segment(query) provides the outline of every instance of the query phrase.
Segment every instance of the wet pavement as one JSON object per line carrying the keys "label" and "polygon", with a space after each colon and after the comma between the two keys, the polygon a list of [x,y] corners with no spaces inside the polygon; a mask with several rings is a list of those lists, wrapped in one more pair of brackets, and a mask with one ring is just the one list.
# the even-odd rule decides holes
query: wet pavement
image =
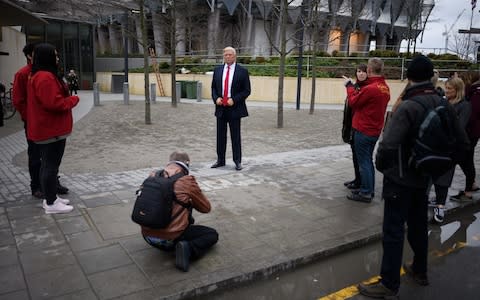
{"label": "wet pavement", "polygon": [[[69,139],[60,170],[62,183],[70,188],[69,198],[75,207],[74,212],[63,215],[45,215],[39,200],[30,196],[28,171],[26,165],[26,141],[18,117],[0,129],[0,282],[0,299],[175,299],[205,293],[267,276],[277,271],[291,269],[346,250],[364,245],[380,237],[383,207],[380,196],[382,174],[377,174],[376,197],[371,204],[355,203],[344,198],[347,192],[342,183],[352,177],[351,149],[340,140],[341,106],[321,106],[310,116],[307,109],[297,111],[286,105],[284,113],[285,128],[276,129],[276,109],[274,104],[249,102],[250,117],[242,120],[243,171],[235,171],[230,150],[227,146],[227,167],[210,170],[210,166],[215,160],[215,120],[211,101],[182,100],[177,108],[172,108],[165,97],[151,105],[153,125],[144,125],[144,104],[141,97],[130,95],[130,105],[123,105],[122,94],[101,94],[101,106],[92,108],[93,96],[90,91],[81,91],[81,105],[74,110],[76,123]],[[174,149],[190,153],[193,174],[212,203],[212,212],[206,215],[194,214],[197,223],[217,228],[220,236],[218,244],[202,259],[192,263],[189,273],[177,271],[173,257],[148,246],[139,235],[139,227],[130,220],[135,190],[152,169],[160,168]],[[455,194],[464,184],[464,177],[458,169],[450,193]],[[447,202],[448,211],[472,204]]]}

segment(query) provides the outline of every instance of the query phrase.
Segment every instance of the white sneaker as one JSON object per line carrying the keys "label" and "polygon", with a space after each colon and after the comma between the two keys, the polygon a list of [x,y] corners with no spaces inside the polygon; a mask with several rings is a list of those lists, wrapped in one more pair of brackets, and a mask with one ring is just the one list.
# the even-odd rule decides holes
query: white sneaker
{"label": "white sneaker", "polygon": [[62,202],[63,204],[67,205],[71,202],[70,201],[69,199],[62,198],[57,195],[57,197],[56,201]]}
{"label": "white sneaker", "polygon": [[43,201],[43,208],[45,209],[45,213],[48,214],[64,213],[68,213],[72,211],[75,208],[72,206],[64,204],[60,201],[59,202],[57,197],[57,200],[51,205],[47,205],[46,200]]}
{"label": "white sneaker", "polygon": [[[59,202],[63,204],[68,205],[70,202],[70,200],[68,199],[61,198],[57,196],[57,197],[54,203]],[[46,205],[46,201],[44,198],[43,203],[43,208],[46,208],[47,204]]]}

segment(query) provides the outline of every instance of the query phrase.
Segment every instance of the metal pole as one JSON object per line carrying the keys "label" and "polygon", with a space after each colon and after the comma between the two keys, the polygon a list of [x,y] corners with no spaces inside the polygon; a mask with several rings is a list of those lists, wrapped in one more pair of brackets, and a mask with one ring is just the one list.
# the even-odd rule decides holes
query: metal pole
{"label": "metal pole", "polygon": [[98,82],[94,82],[93,85],[93,96],[94,106],[99,106],[100,104],[99,90],[99,86]]}
{"label": "metal pole", "polygon": [[405,58],[402,58],[402,62],[401,73],[401,79],[403,82],[404,78],[404,74],[405,62]]}
{"label": "metal pole", "polygon": [[124,82],[123,85],[124,104],[127,105],[129,104],[129,84],[128,82]]}
{"label": "metal pole", "polygon": [[150,101],[154,103],[156,102],[156,84],[154,83],[150,83]]}
{"label": "metal pole", "polygon": [[175,86],[176,88],[176,102],[179,103],[180,103],[181,89],[181,84],[180,82],[176,82]]}
{"label": "metal pole", "polygon": [[128,69],[129,71],[128,62],[128,37],[127,33],[128,25],[128,13],[125,13],[124,18],[124,23],[125,21],[124,28],[124,33],[123,31],[124,37],[124,82],[128,83]]}
{"label": "metal pole", "polygon": [[202,100],[202,84],[201,82],[197,82],[197,87],[196,85],[197,91],[197,102],[201,102]]}

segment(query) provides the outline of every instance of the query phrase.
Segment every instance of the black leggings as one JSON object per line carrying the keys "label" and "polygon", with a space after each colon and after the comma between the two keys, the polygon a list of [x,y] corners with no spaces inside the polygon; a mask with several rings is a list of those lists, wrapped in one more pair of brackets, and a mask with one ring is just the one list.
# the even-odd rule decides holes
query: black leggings
{"label": "black leggings", "polygon": [[469,150],[466,155],[464,160],[461,162],[459,164],[466,177],[465,191],[472,191],[474,182],[475,182],[476,172],[474,162],[474,156],[475,148],[478,142],[478,138],[470,138],[470,145]]}
{"label": "black leggings", "polygon": [[38,144],[41,157],[40,178],[40,183],[44,194],[46,199],[47,205],[52,205],[56,199],[57,187],[57,177],[60,164],[63,156],[66,143],[66,139],[63,139],[52,143],[44,144]]}

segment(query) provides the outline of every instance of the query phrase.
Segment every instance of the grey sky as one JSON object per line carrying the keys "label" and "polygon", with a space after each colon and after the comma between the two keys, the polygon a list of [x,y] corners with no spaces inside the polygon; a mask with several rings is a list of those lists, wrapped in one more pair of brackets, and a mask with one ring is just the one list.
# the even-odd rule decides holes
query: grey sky
{"label": "grey sky", "polygon": [[[445,31],[445,24],[447,27],[447,31],[455,21],[458,15],[465,9],[465,11],[455,25],[450,33],[449,44],[453,39],[454,34],[458,33],[458,29],[468,29],[470,25],[470,20],[472,11],[471,8],[471,0],[436,0],[435,5],[429,18],[423,37],[423,43],[420,43],[420,38],[417,42],[417,47],[422,48],[438,48],[436,52],[438,54],[439,48],[443,49],[445,45],[445,36],[441,34]],[[474,11],[472,27],[476,28],[480,28],[480,2],[479,0]],[[476,39],[480,41],[480,35],[476,35]]]}

